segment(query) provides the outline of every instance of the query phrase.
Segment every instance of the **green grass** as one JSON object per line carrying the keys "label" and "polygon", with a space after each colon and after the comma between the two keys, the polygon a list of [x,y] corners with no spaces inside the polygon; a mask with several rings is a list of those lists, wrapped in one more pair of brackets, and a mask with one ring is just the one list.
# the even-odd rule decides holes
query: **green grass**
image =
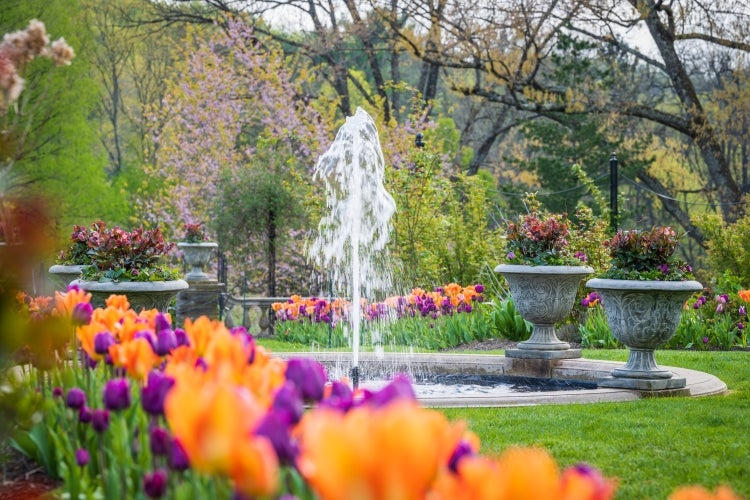
{"label": "green grass", "polygon": [[[464,420],[482,441],[482,453],[493,455],[510,446],[541,446],[549,450],[562,467],[584,462],[594,465],[606,475],[619,479],[617,499],[665,499],[678,485],[697,484],[712,488],[725,483],[745,497],[750,497],[750,354],[742,352],[698,352],[658,351],[657,362],[669,366],[677,366],[709,372],[726,382],[731,391],[730,395],[699,398],[653,398],[633,402],[572,405],[547,405],[532,407],[483,409],[475,408],[443,410],[450,418]],[[586,350],[583,357],[601,359],[626,360],[626,350],[608,351]]]}
{"label": "green grass", "polygon": [[[696,483],[712,489],[721,484],[729,485],[736,493],[750,499],[750,370],[750,352],[733,352],[657,351],[656,358],[660,365],[688,368],[711,373],[727,383],[731,394],[699,398],[655,398],[630,402],[540,406],[513,408],[471,408],[442,410],[451,419],[465,421],[481,440],[483,454],[494,455],[511,446],[541,446],[547,449],[564,468],[584,461],[597,467],[607,476],[619,479],[616,499],[664,499],[679,486]],[[587,350],[583,352],[583,358],[626,361],[627,350]],[[262,339],[261,343],[274,351],[309,350],[308,346]]]}

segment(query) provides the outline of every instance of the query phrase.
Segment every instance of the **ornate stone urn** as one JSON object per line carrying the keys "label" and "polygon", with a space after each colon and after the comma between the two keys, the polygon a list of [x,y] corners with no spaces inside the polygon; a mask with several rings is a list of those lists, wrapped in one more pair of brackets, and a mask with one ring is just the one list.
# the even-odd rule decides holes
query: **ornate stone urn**
{"label": "ornate stone urn", "polygon": [[554,324],[563,320],[572,310],[579,284],[583,278],[593,273],[593,268],[586,266],[537,266],[502,264],[494,269],[504,276],[510,287],[510,292],[517,310],[522,317],[533,324],[532,336],[526,341],[519,342],[516,349],[506,351],[506,357],[536,358],[551,359],[580,357],[580,349],[570,349],[570,344],[557,338]]}
{"label": "ornate stone urn", "polygon": [[601,296],[608,323],[614,336],[630,350],[629,357],[625,365],[612,371],[612,380],[600,381],[599,385],[611,387],[621,387],[639,389],[655,389],[678,388],[685,386],[685,379],[673,379],[670,383],[654,384],[653,381],[666,381],[673,378],[673,373],[658,366],[655,359],[654,350],[669,340],[674,334],[679,324],[685,301],[694,293],[702,289],[702,285],[696,281],[650,281],[603,279],[596,278],[587,281],[586,286],[593,289]]}
{"label": "ornate stone urn", "polygon": [[88,281],[77,279],[71,284],[76,284],[82,289],[92,294],[91,303],[93,307],[104,307],[106,299],[113,294],[126,296],[133,310],[138,311],[142,309],[157,309],[162,312],[166,312],[172,299],[181,291],[188,288],[188,283],[181,279],[169,281],[134,282],[104,282]]}
{"label": "ornate stone urn", "polygon": [[214,242],[202,242],[196,243],[180,242],[176,244],[183,252],[185,261],[191,269],[185,277],[186,281],[199,281],[208,280],[209,276],[202,270],[206,266],[218,244]]}
{"label": "ornate stone urn", "polygon": [[83,265],[64,265],[58,264],[50,267],[48,271],[51,280],[54,286],[55,290],[61,291],[65,291],[68,285],[73,281],[79,278],[83,269],[87,266]]}

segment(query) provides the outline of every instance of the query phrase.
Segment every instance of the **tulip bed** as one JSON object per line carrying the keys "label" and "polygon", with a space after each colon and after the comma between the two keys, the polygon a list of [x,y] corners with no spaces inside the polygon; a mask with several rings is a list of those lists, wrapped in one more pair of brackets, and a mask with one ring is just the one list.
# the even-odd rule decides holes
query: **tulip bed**
{"label": "tulip bed", "polygon": [[[517,498],[606,499],[615,496],[616,483],[585,463],[561,470],[548,452],[541,448],[510,447],[495,457],[479,454],[479,440],[461,421],[450,421],[444,413],[419,407],[408,379],[398,377],[380,391],[352,390],[345,380],[327,382],[323,367],[310,359],[275,359],[242,328],[228,329],[221,323],[202,317],[175,330],[169,316],[155,311],[133,311],[123,296],[111,296],[104,308],[92,309],[84,292],[74,289],[56,296],[54,301],[22,298],[22,315],[33,324],[52,316],[76,332],[71,344],[37,343],[29,348],[21,379],[35,388],[44,409],[34,427],[16,433],[15,444],[64,481],[59,493],[70,498],[231,498],[496,499]],[[736,498],[726,487],[711,493],[701,488],[683,488],[671,495],[673,499]],[[40,363],[51,354],[57,355],[55,363]]]}
{"label": "tulip bed", "polygon": [[[430,292],[416,287],[409,295],[390,297],[382,302],[361,304],[363,318],[362,345],[394,345],[428,349],[443,349],[470,342],[484,340],[492,336],[492,325],[485,319],[484,303],[484,286],[480,284],[463,287],[453,282]],[[330,300],[317,297],[304,298],[295,294],[286,302],[273,303],[272,308],[276,314],[275,337],[280,340],[309,345],[324,345],[330,347],[347,347],[351,344],[348,323],[351,303],[339,298]]]}

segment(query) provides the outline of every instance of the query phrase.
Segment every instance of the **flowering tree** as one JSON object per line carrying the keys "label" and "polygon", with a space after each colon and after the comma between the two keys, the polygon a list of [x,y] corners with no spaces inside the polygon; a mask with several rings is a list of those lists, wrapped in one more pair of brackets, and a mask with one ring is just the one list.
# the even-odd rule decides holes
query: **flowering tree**
{"label": "flowering tree", "polygon": [[[235,182],[244,174],[268,170],[264,156],[278,154],[283,161],[273,161],[283,166],[279,181],[295,177],[293,171],[310,172],[323,142],[329,139],[330,122],[305,99],[306,71],[284,57],[279,48],[256,35],[240,18],[230,18],[221,28],[214,27],[204,34],[190,28],[184,52],[185,63],[169,90],[161,108],[153,116],[159,118],[170,117],[168,124],[154,136],[158,148],[155,163],[146,167],[146,174],[160,183],[155,192],[141,194],[140,205],[150,222],[162,221],[175,228],[177,221],[212,221],[217,219],[216,209],[232,205],[218,202],[228,190],[222,186]],[[273,219],[259,218],[244,222],[246,229],[259,234],[270,234],[262,229],[268,224],[278,224]],[[268,248],[246,249],[235,261],[247,260],[250,269],[266,259],[249,258],[249,252],[266,253]],[[258,141],[278,146],[264,149],[259,155]],[[291,228],[277,227],[278,235]]]}

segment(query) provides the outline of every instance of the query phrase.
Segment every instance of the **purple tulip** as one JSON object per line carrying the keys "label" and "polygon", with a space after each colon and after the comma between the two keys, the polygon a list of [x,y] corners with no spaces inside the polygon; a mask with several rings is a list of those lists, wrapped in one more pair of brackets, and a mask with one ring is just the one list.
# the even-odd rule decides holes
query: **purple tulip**
{"label": "purple tulip", "polygon": [[480,284],[476,284],[475,287],[475,291],[478,293],[483,293],[485,289],[484,285]]}
{"label": "purple tulip", "polygon": [[108,354],[110,346],[116,343],[115,339],[111,332],[107,331],[103,331],[96,334],[94,338],[94,349],[97,354],[104,355]]}
{"label": "purple tulip", "polygon": [[174,332],[171,328],[160,330],[156,335],[156,341],[153,346],[155,353],[159,356],[164,356],[177,347],[177,339]]}
{"label": "purple tulip", "polygon": [[286,379],[295,384],[305,401],[320,401],[324,394],[324,388],[326,380],[326,375],[323,366],[317,361],[307,358],[294,358],[287,361],[286,375]]}
{"label": "purple tulip", "polygon": [[189,466],[189,460],[183,446],[181,444],[178,439],[171,439],[169,445],[169,453],[167,457],[168,464],[171,469],[179,471],[186,470]]}
{"label": "purple tulip", "polygon": [[512,260],[515,259],[516,256],[514,252],[510,251],[512,252],[508,252],[506,256],[508,260]]}
{"label": "purple tulip", "polygon": [[93,412],[91,408],[84,406],[79,410],[78,417],[79,422],[83,424],[87,424],[91,422],[93,417]]}
{"label": "purple tulip", "polygon": [[416,400],[416,396],[413,389],[411,382],[407,376],[403,375],[397,375],[390,383],[377,392],[369,394],[366,398],[364,402],[369,405],[380,407],[384,406],[397,399],[405,399]]}
{"label": "purple tulip", "polygon": [[143,338],[147,340],[153,349],[155,345],[156,341],[155,335],[152,331],[148,330],[141,330],[136,332],[133,337],[134,339]]}
{"label": "purple tulip", "polygon": [[334,381],[331,386],[331,390],[328,397],[321,401],[320,406],[335,409],[345,413],[354,405],[353,392],[349,385],[339,381]]}
{"label": "purple tulip", "polygon": [[128,380],[124,378],[117,378],[108,381],[105,385],[103,392],[103,397],[106,408],[112,411],[124,410],[131,405],[131,399],[130,386]]}
{"label": "purple tulip", "polygon": [[745,305],[741,305],[738,311],[740,316],[746,316],[746,307]]}
{"label": "purple tulip", "polygon": [[172,330],[170,321],[166,315],[162,313],[158,313],[154,319],[155,323],[155,327],[154,329],[157,334],[161,331],[166,330]]}
{"label": "purple tulip", "polygon": [[248,331],[244,326],[240,325],[241,326],[235,326],[230,329],[230,333],[234,336],[239,336],[243,337],[250,338],[251,336]]}
{"label": "purple tulip", "polygon": [[160,498],[166,493],[168,475],[166,471],[162,469],[158,469],[150,473],[146,473],[143,478],[143,487],[144,491],[149,498]]}
{"label": "purple tulip", "polygon": [[105,409],[94,409],[92,416],[92,426],[95,431],[99,433],[103,433],[108,429],[109,425],[109,411]]}
{"label": "purple tulip", "polygon": [[87,450],[83,448],[76,449],[75,456],[76,462],[78,466],[83,467],[89,463],[90,459],[90,455]]}
{"label": "purple tulip", "polygon": [[95,369],[98,364],[98,360],[91,358],[84,350],[83,354],[84,358],[84,365],[87,369],[91,370]]}
{"label": "purple tulip", "polygon": [[86,302],[82,302],[75,305],[72,311],[71,315],[71,319],[74,325],[86,325],[90,323],[93,312],[93,308],[91,304]]}
{"label": "purple tulip", "polygon": [[256,436],[262,436],[267,437],[274,449],[281,464],[293,464],[299,451],[297,444],[292,439],[290,431],[292,424],[292,417],[287,411],[269,411],[260,419],[253,432]]}
{"label": "purple tulip", "polygon": [[161,372],[157,370],[153,370],[148,374],[147,385],[141,390],[141,401],[143,409],[149,414],[157,416],[164,414],[164,401],[167,394],[176,381],[171,377],[165,375]]}
{"label": "purple tulip", "polygon": [[62,398],[64,394],[62,387],[57,386],[53,388],[52,394],[53,398]]}
{"label": "purple tulip", "polygon": [[69,390],[67,394],[66,402],[66,406],[73,409],[79,410],[85,406],[86,400],[86,394],[80,388],[74,387]]}
{"label": "purple tulip", "polygon": [[178,328],[174,330],[174,331],[177,344],[178,347],[184,345],[189,347],[190,345],[190,341],[186,333],[183,329],[179,328]]}
{"label": "purple tulip", "polygon": [[165,456],[169,453],[170,440],[170,436],[167,430],[157,426],[151,428],[149,434],[151,451],[154,455],[161,456]]}
{"label": "purple tulip", "polygon": [[708,338],[710,337],[704,336],[702,339],[702,340],[704,344],[708,344],[710,339]]}
{"label": "purple tulip", "polygon": [[738,322],[737,324],[737,328],[740,330],[744,330],[745,326],[742,322]]}
{"label": "purple tulip", "polygon": [[724,309],[724,303],[720,302],[717,305],[716,309],[716,313],[723,313]]}
{"label": "purple tulip", "polygon": [[272,411],[285,411],[290,415],[293,424],[298,423],[304,412],[304,404],[300,393],[292,382],[287,382],[275,393],[272,405]]}
{"label": "purple tulip", "polygon": [[452,472],[457,473],[458,471],[457,469],[459,461],[466,456],[470,456],[475,454],[475,450],[471,446],[469,442],[462,439],[457,445],[451,455],[449,459],[449,468]]}

